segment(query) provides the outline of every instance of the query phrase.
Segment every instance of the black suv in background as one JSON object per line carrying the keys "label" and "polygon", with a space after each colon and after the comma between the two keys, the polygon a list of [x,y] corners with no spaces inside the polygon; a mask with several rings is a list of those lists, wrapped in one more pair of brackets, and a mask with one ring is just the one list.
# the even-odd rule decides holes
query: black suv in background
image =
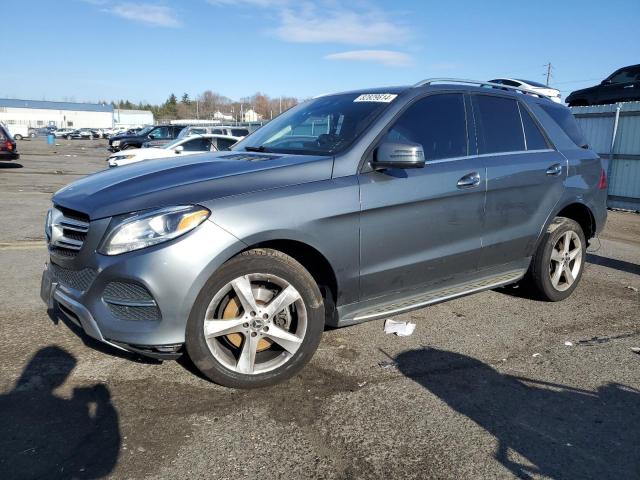
{"label": "black suv in background", "polygon": [[182,125],[158,125],[156,126],[149,126],[145,127],[137,133],[133,135],[119,135],[112,137],[109,141],[109,150],[115,152],[129,148],[140,148],[144,145],[153,147],[163,145],[177,138],[180,132],[185,127]]}
{"label": "black suv in background", "polygon": [[0,123],[0,161],[11,160],[19,159],[19,155],[17,151],[17,147],[16,143],[7,129]]}
{"label": "black suv in background", "polygon": [[583,106],[614,103],[628,101],[640,101],[640,64],[621,68],[602,81],[599,85],[572,92],[566,99],[569,106]]}

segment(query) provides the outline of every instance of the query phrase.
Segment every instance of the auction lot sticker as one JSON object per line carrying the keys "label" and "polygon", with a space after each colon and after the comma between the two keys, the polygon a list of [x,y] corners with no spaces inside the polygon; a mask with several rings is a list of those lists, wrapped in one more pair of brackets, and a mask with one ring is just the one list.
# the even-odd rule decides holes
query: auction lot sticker
{"label": "auction lot sticker", "polygon": [[356,98],[353,102],[372,102],[389,103],[394,100],[397,96],[397,94],[381,93],[379,94],[363,94]]}

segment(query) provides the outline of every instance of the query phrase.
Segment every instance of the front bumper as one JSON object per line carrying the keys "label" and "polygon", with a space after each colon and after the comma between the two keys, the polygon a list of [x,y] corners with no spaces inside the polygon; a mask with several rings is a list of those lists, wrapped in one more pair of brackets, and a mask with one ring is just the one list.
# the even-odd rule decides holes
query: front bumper
{"label": "front bumper", "polygon": [[[206,282],[226,259],[243,249],[245,245],[210,221],[206,221],[195,230],[184,236],[167,243],[116,256],[107,256],[96,253],[89,238],[77,258],[66,261],[53,255],[43,272],[40,296],[50,309],[57,308],[68,319],[79,327],[90,337],[119,349],[163,359],[178,358],[180,348],[185,341],[186,324],[197,296]],[[124,318],[118,312],[136,310],[124,301],[116,310],[107,295],[108,287],[114,283],[136,285],[147,291],[157,312],[157,316],[129,315]],[[83,274],[84,282],[74,282],[74,274]]]}

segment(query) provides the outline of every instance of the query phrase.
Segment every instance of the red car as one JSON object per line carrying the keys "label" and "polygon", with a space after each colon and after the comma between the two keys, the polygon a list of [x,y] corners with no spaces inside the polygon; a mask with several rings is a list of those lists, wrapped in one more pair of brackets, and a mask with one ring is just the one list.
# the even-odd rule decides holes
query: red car
{"label": "red car", "polygon": [[17,152],[17,147],[16,143],[6,128],[2,125],[0,125],[0,161],[9,160],[14,160],[19,158],[19,154]]}

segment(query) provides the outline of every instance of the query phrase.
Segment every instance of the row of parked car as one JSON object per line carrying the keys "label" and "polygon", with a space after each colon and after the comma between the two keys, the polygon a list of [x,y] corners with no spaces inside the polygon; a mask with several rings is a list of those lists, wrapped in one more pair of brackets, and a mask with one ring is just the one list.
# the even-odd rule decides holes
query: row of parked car
{"label": "row of parked car", "polygon": [[249,134],[249,130],[245,127],[231,126],[193,126],[157,125],[146,127],[134,133],[126,133],[114,136],[110,139],[108,148],[113,154],[107,159],[110,167],[116,167],[138,162],[144,160],[190,155],[215,151],[229,150],[229,148]]}

